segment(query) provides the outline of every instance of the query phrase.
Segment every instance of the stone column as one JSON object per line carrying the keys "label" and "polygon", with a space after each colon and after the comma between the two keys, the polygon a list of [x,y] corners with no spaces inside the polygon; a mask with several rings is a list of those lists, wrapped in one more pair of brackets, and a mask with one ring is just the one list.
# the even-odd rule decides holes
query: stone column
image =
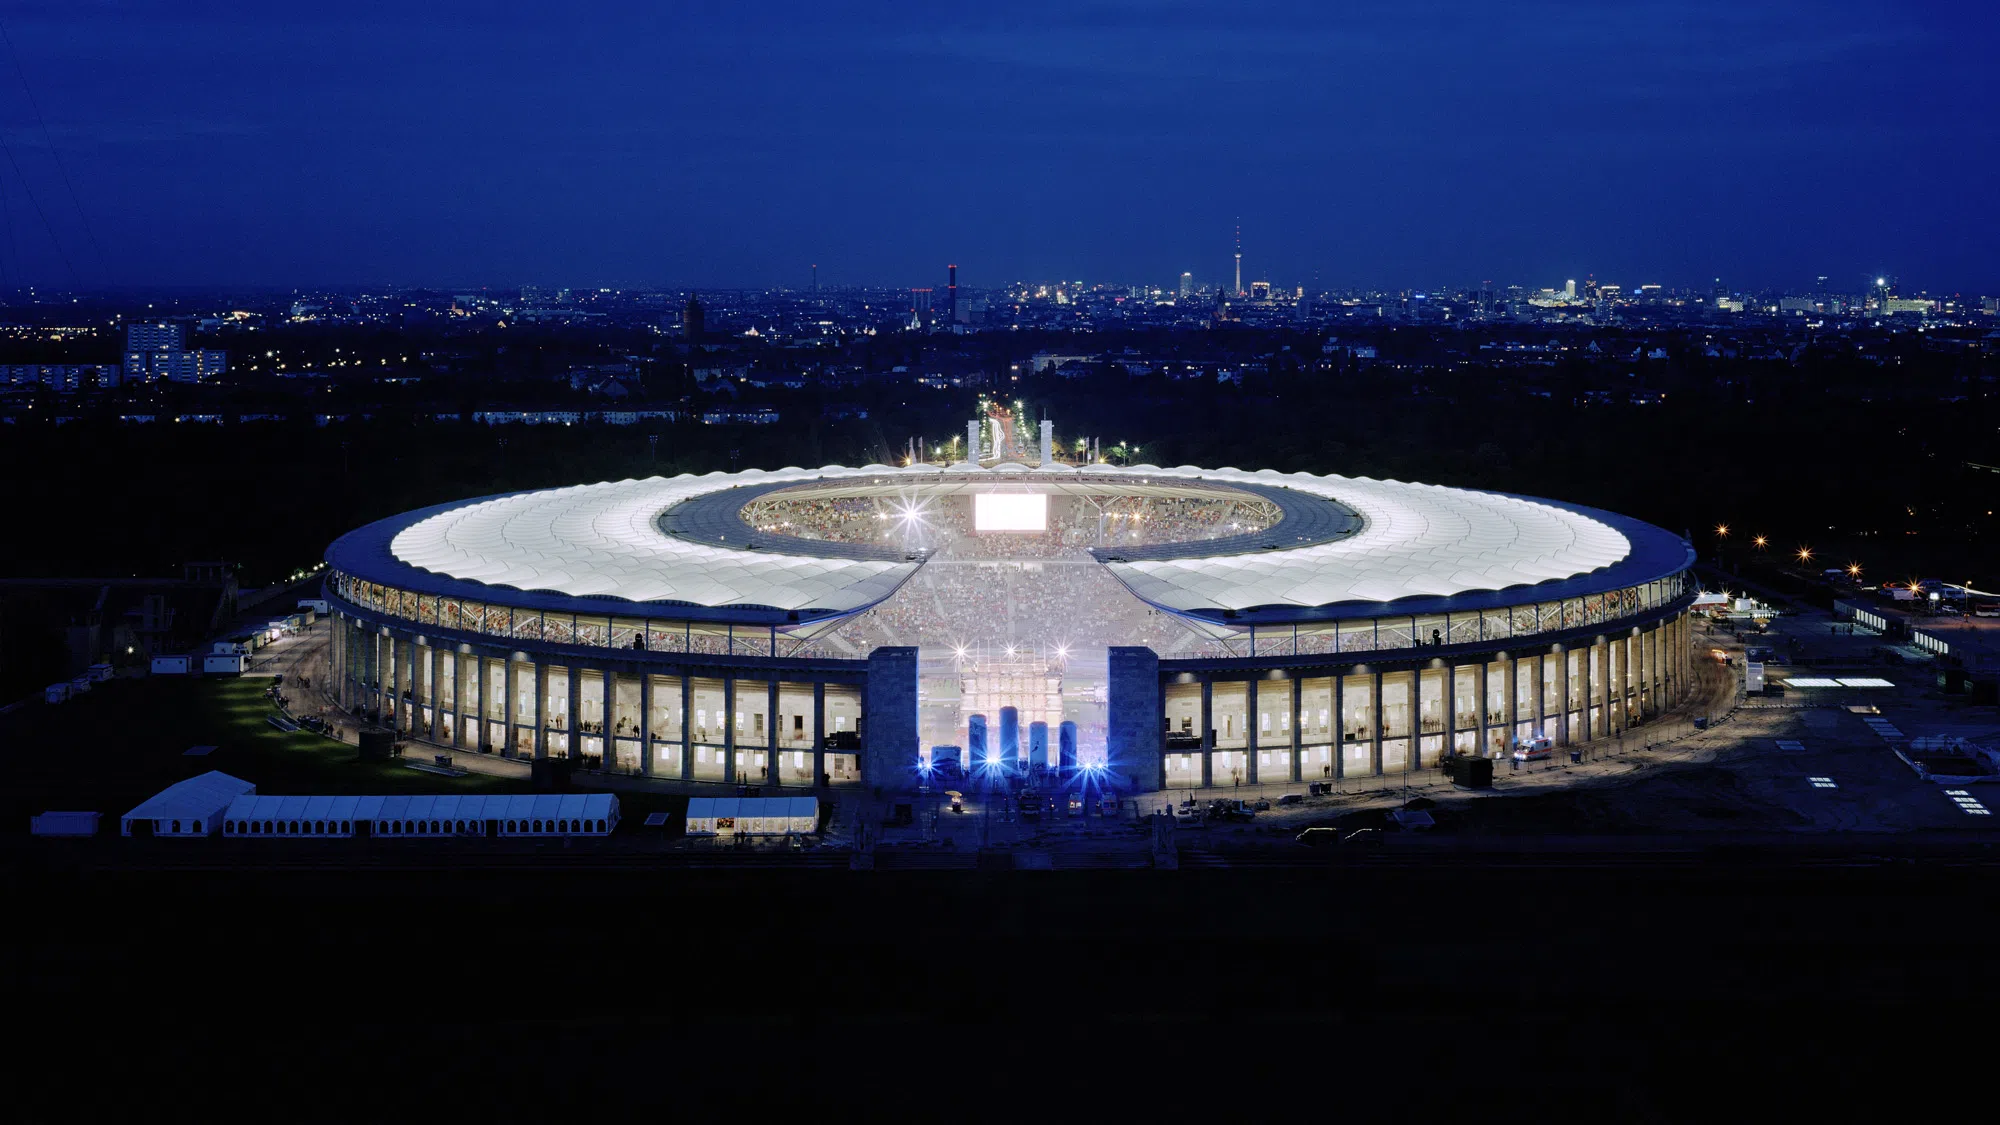
{"label": "stone column", "polygon": [[[1108,652],[1107,760],[1115,775],[1122,775],[1134,791],[1152,792],[1165,788],[1165,761],[1163,735],[1164,711],[1157,653],[1145,646],[1110,646]],[[1061,727],[1057,729],[1059,766]]]}
{"label": "stone column", "polygon": [[1635,634],[1628,634],[1624,643],[1625,670],[1621,680],[1627,694],[1627,729],[1643,722],[1643,711],[1639,701],[1638,664],[1639,641]]}
{"label": "stone column", "polygon": [[892,789],[901,787],[912,774],[919,752],[918,699],[919,684],[918,649],[910,646],[882,646],[869,653],[863,717],[863,779],[870,784]]}
{"label": "stone column", "polygon": [[509,653],[503,659],[503,680],[502,719],[503,733],[500,750],[503,756],[511,758],[515,753],[516,729],[519,720],[517,664]]}
{"label": "stone column", "polygon": [[406,683],[410,692],[408,730],[415,736],[429,737],[427,733],[418,735],[422,726],[420,706],[422,702],[417,693],[417,670],[421,647],[412,639],[405,642],[404,647],[407,654],[407,676]]}
{"label": "stone column", "polygon": [[1482,757],[1490,754],[1488,723],[1489,691],[1489,660],[1483,660],[1478,664],[1477,689],[1478,697],[1476,706],[1478,751]]}
{"label": "stone column", "polygon": [[1584,739],[1587,743],[1598,736],[1598,726],[1590,720],[1590,703],[1597,698],[1590,694],[1590,661],[1594,661],[1598,647],[1594,643],[1584,646],[1584,652],[1576,661],[1576,675],[1585,682],[1578,688],[1578,695],[1583,698],[1578,705],[1578,719],[1584,720]]}
{"label": "stone column", "polygon": [[812,785],[816,789],[820,786],[825,775],[825,680],[816,678],[813,682],[812,722],[813,726],[812,749]]}
{"label": "stone column", "polygon": [[391,730],[399,733],[403,730],[402,689],[402,655],[396,635],[392,631],[386,638],[389,668],[386,675],[382,677],[386,706],[380,709],[388,712],[388,725]]}
{"label": "stone column", "polygon": [[[467,718],[469,693],[465,670],[468,663],[477,659],[455,649],[452,654],[455,716],[454,729],[454,745],[462,749],[476,747],[476,740],[468,743]],[[477,706],[475,702],[472,707],[472,714],[477,715]]]}
{"label": "stone column", "polygon": [[1518,685],[1520,660],[1509,652],[1505,655],[1506,665],[1504,674],[1506,699],[1506,705],[1504,713],[1505,729],[1502,742],[1503,753],[1510,752],[1515,740],[1518,736],[1519,717]]}
{"label": "stone column", "polygon": [[1608,738],[1618,733],[1611,705],[1612,677],[1616,639],[1608,636],[1597,645],[1597,667],[1598,679],[1597,694],[1600,710],[1600,733]]}
{"label": "stone column", "polygon": [[1533,716],[1533,733],[1537,738],[1546,734],[1546,720],[1544,712],[1545,668],[1546,654],[1537,654],[1533,659],[1534,663],[1533,680],[1533,699],[1534,703]]}
{"label": "stone column", "polygon": [[1649,662],[1652,704],[1655,715],[1659,714],[1663,709],[1665,677],[1665,648],[1664,643],[1666,623],[1662,622],[1653,629],[1651,639],[1651,658]]}
{"label": "stone column", "polygon": [[732,674],[723,678],[723,697],[724,771],[726,779],[731,785],[737,782],[737,767],[735,751],[735,729],[736,679]]}
{"label": "stone column", "polygon": [[1201,786],[1205,788],[1213,785],[1213,774],[1214,732],[1212,726],[1212,682],[1205,677],[1201,682],[1200,705],[1200,717],[1202,733],[1201,742]]}
{"label": "stone column", "polygon": [[574,665],[565,665],[568,685],[567,700],[567,712],[564,725],[567,737],[567,756],[572,763],[581,763],[581,684],[582,668]]}
{"label": "stone column", "polygon": [[1628,650],[1629,634],[1622,634],[1609,642],[1607,657],[1607,696],[1611,702],[1610,718],[1611,732],[1615,735],[1622,734],[1627,724],[1628,717],[1625,710],[1625,687],[1628,674]]}
{"label": "stone column", "polygon": [[1636,704],[1641,722],[1650,717],[1650,694],[1649,690],[1651,663],[1647,649],[1648,645],[1648,635],[1642,630],[1635,633],[1633,637],[1634,659],[1634,668],[1637,677]]}
{"label": "stone column", "polygon": [[442,696],[441,675],[443,664],[443,650],[433,643],[429,648],[430,659],[429,682],[428,687],[430,718],[428,725],[428,736],[433,741],[439,741],[442,722]]}
{"label": "stone column", "polygon": [[639,698],[639,732],[640,748],[639,767],[641,775],[649,777],[654,773],[651,721],[652,699],[652,675],[642,672],[639,676],[640,691]]}
{"label": "stone column", "polygon": [[1303,782],[1303,738],[1301,724],[1302,696],[1303,681],[1299,674],[1293,673],[1288,679],[1289,696],[1290,752],[1290,781],[1295,784]]}
{"label": "stone column", "polygon": [[1243,774],[1245,784],[1254,785],[1259,781],[1258,757],[1262,750],[1260,703],[1260,679],[1254,674],[1245,684],[1246,715],[1245,766]]}
{"label": "stone column", "polygon": [[1382,672],[1376,670],[1372,677],[1371,716],[1371,775],[1382,777],[1385,773],[1383,755],[1383,742],[1385,711],[1383,703],[1383,689],[1384,677]]}
{"label": "stone column", "polygon": [[600,770],[607,772],[613,772],[616,766],[618,737],[617,730],[617,675],[610,667],[601,668],[602,679],[604,736]]}
{"label": "stone column", "polygon": [[1569,717],[1571,709],[1571,701],[1569,667],[1571,658],[1569,650],[1565,647],[1557,653],[1558,667],[1559,696],[1561,711],[1558,727],[1560,744],[1568,745],[1571,740]]}
{"label": "stone column", "polygon": [[1677,623],[1678,631],[1677,647],[1680,665],[1679,692],[1679,701],[1687,701],[1692,691],[1692,686],[1694,659],[1692,653],[1692,621],[1684,610]]}
{"label": "stone column", "polygon": [[680,680],[681,698],[680,717],[680,777],[685,780],[692,780],[692,725],[690,718],[692,695],[692,675],[690,669],[683,667]]}
{"label": "stone column", "polygon": [[547,711],[548,665],[537,659],[534,663],[534,696],[535,704],[533,745],[535,759],[548,758],[547,733],[549,718]]}
{"label": "stone column", "polygon": [[1334,776],[1336,780],[1344,779],[1345,746],[1347,741],[1346,723],[1344,707],[1344,687],[1345,675],[1337,668],[1333,676],[1334,692]]}
{"label": "stone column", "polygon": [[782,771],[779,756],[781,752],[779,701],[779,678],[774,671],[767,683],[766,742],[767,783],[774,785],[782,785]]}

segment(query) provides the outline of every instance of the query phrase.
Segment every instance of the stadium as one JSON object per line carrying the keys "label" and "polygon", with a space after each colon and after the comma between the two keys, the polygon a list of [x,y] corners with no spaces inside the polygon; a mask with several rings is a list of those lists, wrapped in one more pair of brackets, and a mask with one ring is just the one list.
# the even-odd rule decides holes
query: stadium
{"label": "stadium", "polygon": [[1432,768],[1449,755],[1497,756],[1545,738],[1557,746],[1613,736],[1674,706],[1688,686],[1692,551],[1684,538],[1612,513],[1539,499],[1402,482],[1234,469],[1057,464],[1044,433],[1041,464],[867,465],[627,480],[485,497],[407,513],[353,530],[328,548],[327,596],[336,619],[331,660],[341,706],[421,742],[522,758],[570,758],[574,767],[677,780],[804,788],[862,785],[890,792],[968,773],[1093,773],[1123,791],[1376,777]]}

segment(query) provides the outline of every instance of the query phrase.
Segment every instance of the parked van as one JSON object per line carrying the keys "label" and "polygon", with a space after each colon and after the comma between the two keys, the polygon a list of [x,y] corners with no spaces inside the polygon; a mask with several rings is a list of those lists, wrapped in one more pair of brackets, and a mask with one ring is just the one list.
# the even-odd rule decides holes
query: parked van
{"label": "parked van", "polygon": [[1553,756],[1554,748],[1553,739],[1545,735],[1518,740],[1512,757],[1515,762],[1524,762],[1548,759]]}

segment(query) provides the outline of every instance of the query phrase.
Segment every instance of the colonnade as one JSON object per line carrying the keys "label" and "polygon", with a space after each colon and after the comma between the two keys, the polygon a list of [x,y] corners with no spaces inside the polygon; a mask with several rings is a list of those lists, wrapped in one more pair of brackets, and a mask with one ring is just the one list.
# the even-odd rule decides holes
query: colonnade
{"label": "colonnade", "polygon": [[1165,674],[1161,689],[1164,741],[1159,783],[1164,788],[1331,780],[1412,772],[1433,766],[1447,752],[1501,757],[1529,738],[1547,737],[1557,748],[1616,736],[1665,712],[1687,696],[1692,676],[1692,636],[1685,612],[1651,624],[1587,639],[1587,643],[1545,645],[1481,656],[1358,664],[1337,668],[1222,669]]}
{"label": "colonnade", "polygon": [[339,704],[412,738],[450,749],[485,751],[522,759],[571,758],[592,768],[654,777],[803,787],[859,783],[863,689],[859,670],[830,674],[805,661],[770,667],[681,663],[646,666],[631,661],[579,660],[451,642],[338,613],[332,622],[332,673]]}

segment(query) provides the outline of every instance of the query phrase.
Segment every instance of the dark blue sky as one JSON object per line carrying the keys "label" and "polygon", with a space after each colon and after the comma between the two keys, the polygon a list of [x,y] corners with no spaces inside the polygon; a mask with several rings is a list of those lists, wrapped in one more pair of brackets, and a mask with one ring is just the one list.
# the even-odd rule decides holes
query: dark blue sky
{"label": "dark blue sky", "polygon": [[2000,4],[1938,0],[1297,3],[806,4],[794,3],[274,4],[7,0],[0,12],[77,197],[74,205],[11,61],[0,59],[0,124],[20,171],[0,160],[10,230],[0,237],[7,278],[65,285],[70,277],[23,187],[28,186],[84,284],[804,284],[813,261],[824,283],[927,284],[955,260],[967,285],[1050,277],[1170,283],[1186,268],[1206,282],[1226,277],[1234,217],[1244,224],[1246,278],[1328,285],[1560,284],[1564,278],[1806,287],[1816,273],[1851,282],[1880,269],[1932,291],[2000,292]]}

